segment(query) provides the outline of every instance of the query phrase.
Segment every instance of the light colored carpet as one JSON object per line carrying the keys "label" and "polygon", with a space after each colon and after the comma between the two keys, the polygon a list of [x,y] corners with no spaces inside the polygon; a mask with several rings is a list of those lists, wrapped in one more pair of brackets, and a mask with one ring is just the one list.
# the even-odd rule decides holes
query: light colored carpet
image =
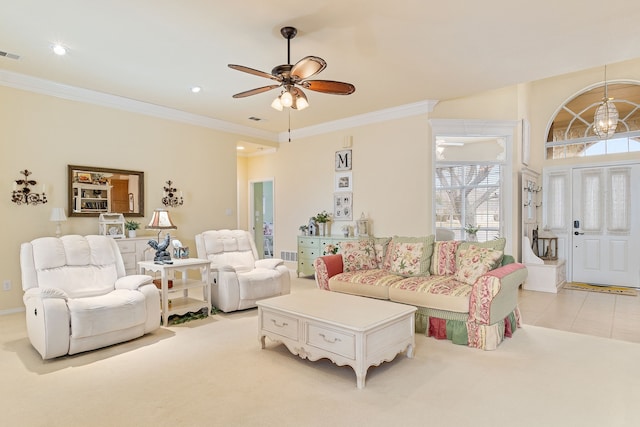
{"label": "light colored carpet", "polygon": [[606,293],[611,294],[633,296],[637,296],[637,290],[633,288],[617,286],[613,286],[597,285],[582,283],[574,282],[566,282],[563,287],[566,289],[587,291],[591,292]]}
{"label": "light colored carpet", "polygon": [[[530,326],[518,330],[512,339],[506,340],[496,351],[485,352],[417,335],[414,359],[400,355],[391,362],[369,369],[365,389],[357,390],[354,371],[349,367],[339,367],[324,359],[313,363],[290,354],[285,347],[268,340],[266,349],[262,350],[258,341],[256,309],[170,326],[135,341],[87,353],[43,362],[27,340],[23,312],[0,317],[1,373],[0,425],[12,426],[431,426],[522,426],[640,426],[637,402],[640,395],[640,377],[631,369],[640,359],[640,345]],[[293,292],[305,292],[313,282],[307,279],[293,279]]]}

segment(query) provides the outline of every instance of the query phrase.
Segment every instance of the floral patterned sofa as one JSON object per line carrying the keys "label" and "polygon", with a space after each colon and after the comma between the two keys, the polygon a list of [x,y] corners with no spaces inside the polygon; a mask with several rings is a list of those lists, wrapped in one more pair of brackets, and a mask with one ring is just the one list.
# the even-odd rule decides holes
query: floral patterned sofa
{"label": "floral patterned sofa", "polygon": [[518,289],[528,275],[524,265],[514,262],[514,258],[503,253],[506,240],[502,238],[486,242],[441,241],[435,242],[432,235],[425,237],[365,238],[355,241],[341,242],[338,254],[319,257],[314,263],[318,288],[327,290],[394,301],[416,306],[416,331],[441,339],[450,339],[454,343],[487,350],[495,350],[505,337],[510,337],[520,325],[520,313],[517,305]]}

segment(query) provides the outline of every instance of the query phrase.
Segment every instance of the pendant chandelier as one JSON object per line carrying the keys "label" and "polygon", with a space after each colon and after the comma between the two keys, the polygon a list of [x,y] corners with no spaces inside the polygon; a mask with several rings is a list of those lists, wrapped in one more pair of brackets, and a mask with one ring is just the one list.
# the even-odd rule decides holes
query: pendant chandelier
{"label": "pendant chandelier", "polygon": [[614,135],[616,129],[619,116],[618,112],[612,101],[614,99],[608,97],[606,73],[606,65],[605,68],[605,77],[604,96],[601,103],[596,110],[594,118],[593,127],[594,132],[600,139],[607,139]]}

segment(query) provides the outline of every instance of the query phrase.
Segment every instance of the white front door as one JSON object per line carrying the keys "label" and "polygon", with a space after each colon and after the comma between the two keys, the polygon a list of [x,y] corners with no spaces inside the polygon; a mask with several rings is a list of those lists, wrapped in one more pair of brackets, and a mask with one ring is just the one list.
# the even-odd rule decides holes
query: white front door
{"label": "white front door", "polygon": [[572,261],[573,281],[595,284],[640,287],[640,203],[640,165],[622,165],[616,166],[573,169],[573,195],[572,208],[573,212],[572,245]]}

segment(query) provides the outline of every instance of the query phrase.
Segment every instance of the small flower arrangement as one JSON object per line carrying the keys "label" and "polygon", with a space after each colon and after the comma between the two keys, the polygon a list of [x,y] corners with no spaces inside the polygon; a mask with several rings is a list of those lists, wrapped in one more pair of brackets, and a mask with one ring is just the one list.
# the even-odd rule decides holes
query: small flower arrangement
{"label": "small flower arrangement", "polygon": [[303,233],[303,235],[305,235],[307,234],[309,229],[308,225],[302,225],[300,226],[299,227],[299,231]]}
{"label": "small flower arrangement", "polygon": [[329,213],[325,210],[323,210],[323,211],[317,214],[313,219],[318,223],[326,223],[331,221],[331,217]]}
{"label": "small flower arrangement", "polygon": [[479,225],[475,225],[467,224],[464,229],[466,233],[470,234],[471,235],[475,235],[478,231],[480,227]]}
{"label": "small flower arrangement", "polygon": [[338,251],[338,247],[332,244],[329,244],[325,246],[323,255],[332,254],[336,255]]}

